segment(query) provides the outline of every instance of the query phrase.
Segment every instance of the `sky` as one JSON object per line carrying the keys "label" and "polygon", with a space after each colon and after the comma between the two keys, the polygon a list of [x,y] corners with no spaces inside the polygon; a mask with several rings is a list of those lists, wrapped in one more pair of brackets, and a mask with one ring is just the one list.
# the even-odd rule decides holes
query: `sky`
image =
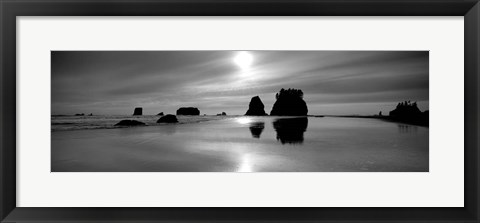
{"label": "sky", "polygon": [[229,115],[243,115],[247,110],[251,98],[258,95],[265,105],[265,111],[269,114],[275,101],[275,94],[282,88],[295,88],[303,91],[310,115],[372,115],[381,112],[385,114],[394,109],[398,102],[408,100],[417,101],[421,111],[428,110],[429,88],[429,51],[424,51],[51,51],[52,115],[69,115],[79,113],[103,115],[132,115],[135,107],[143,107],[143,115],[154,115],[158,113],[174,114],[179,107],[199,107],[201,114],[214,115],[225,111]]}

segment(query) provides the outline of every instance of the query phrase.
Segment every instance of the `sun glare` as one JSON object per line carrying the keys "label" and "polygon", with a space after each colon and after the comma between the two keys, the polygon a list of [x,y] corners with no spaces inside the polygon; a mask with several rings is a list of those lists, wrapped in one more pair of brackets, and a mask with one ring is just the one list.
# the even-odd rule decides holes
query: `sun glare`
{"label": "sun glare", "polygon": [[243,124],[247,124],[251,122],[252,120],[250,118],[246,117],[240,117],[242,118],[238,118],[237,121],[238,123]]}
{"label": "sun glare", "polygon": [[251,163],[249,158],[249,154],[244,154],[246,155],[243,155],[241,164],[237,171],[238,172],[253,172],[252,164]]}
{"label": "sun glare", "polygon": [[253,62],[253,57],[250,53],[243,51],[241,51],[235,56],[234,61],[236,65],[240,67],[240,68],[244,70],[249,69]]}

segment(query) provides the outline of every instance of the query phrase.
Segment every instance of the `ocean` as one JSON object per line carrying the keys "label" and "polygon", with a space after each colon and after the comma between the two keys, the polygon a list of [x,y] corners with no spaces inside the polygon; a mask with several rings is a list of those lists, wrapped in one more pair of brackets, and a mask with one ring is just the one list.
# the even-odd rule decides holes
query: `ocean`
{"label": "ocean", "polygon": [[[157,116],[53,116],[52,121],[51,172],[429,172],[429,128],[368,118],[318,117],[281,117],[267,116],[263,117],[239,116],[178,116],[179,124],[156,124]],[[113,125],[123,119],[131,119],[144,122],[149,126],[120,128]]]}

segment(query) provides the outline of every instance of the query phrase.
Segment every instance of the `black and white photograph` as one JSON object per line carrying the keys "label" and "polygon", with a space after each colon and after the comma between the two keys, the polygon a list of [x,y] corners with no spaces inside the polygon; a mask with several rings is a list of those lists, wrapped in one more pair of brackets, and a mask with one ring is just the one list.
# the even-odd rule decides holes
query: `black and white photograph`
{"label": "black and white photograph", "polygon": [[223,50],[219,51],[51,51],[51,172],[429,172],[429,51],[295,51]]}

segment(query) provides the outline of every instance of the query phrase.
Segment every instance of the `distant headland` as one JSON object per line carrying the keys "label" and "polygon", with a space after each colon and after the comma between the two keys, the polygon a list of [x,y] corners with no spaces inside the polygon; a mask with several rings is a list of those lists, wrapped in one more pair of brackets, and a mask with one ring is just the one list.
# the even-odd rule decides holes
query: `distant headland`
{"label": "distant headland", "polygon": [[329,116],[335,117],[358,118],[370,118],[381,119],[387,121],[397,122],[427,127],[429,127],[429,110],[420,111],[416,102],[405,101],[397,104],[394,110],[391,110],[388,115],[383,115],[381,111],[377,114],[368,116],[354,115],[339,116],[331,115]]}
{"label": "distant headland", "polygon": [[[398,103],[395,109],[389,112],[388,120],[403,122],[418,125],[425,126],[429,126],[429,111],[427,110],[423,112],[422,113],[418,107],[416,102],[411,103],[410,101],[404,101],[406,102],[402,102]],[[379,117],[380,115],[382,113],[379,113]]]}

